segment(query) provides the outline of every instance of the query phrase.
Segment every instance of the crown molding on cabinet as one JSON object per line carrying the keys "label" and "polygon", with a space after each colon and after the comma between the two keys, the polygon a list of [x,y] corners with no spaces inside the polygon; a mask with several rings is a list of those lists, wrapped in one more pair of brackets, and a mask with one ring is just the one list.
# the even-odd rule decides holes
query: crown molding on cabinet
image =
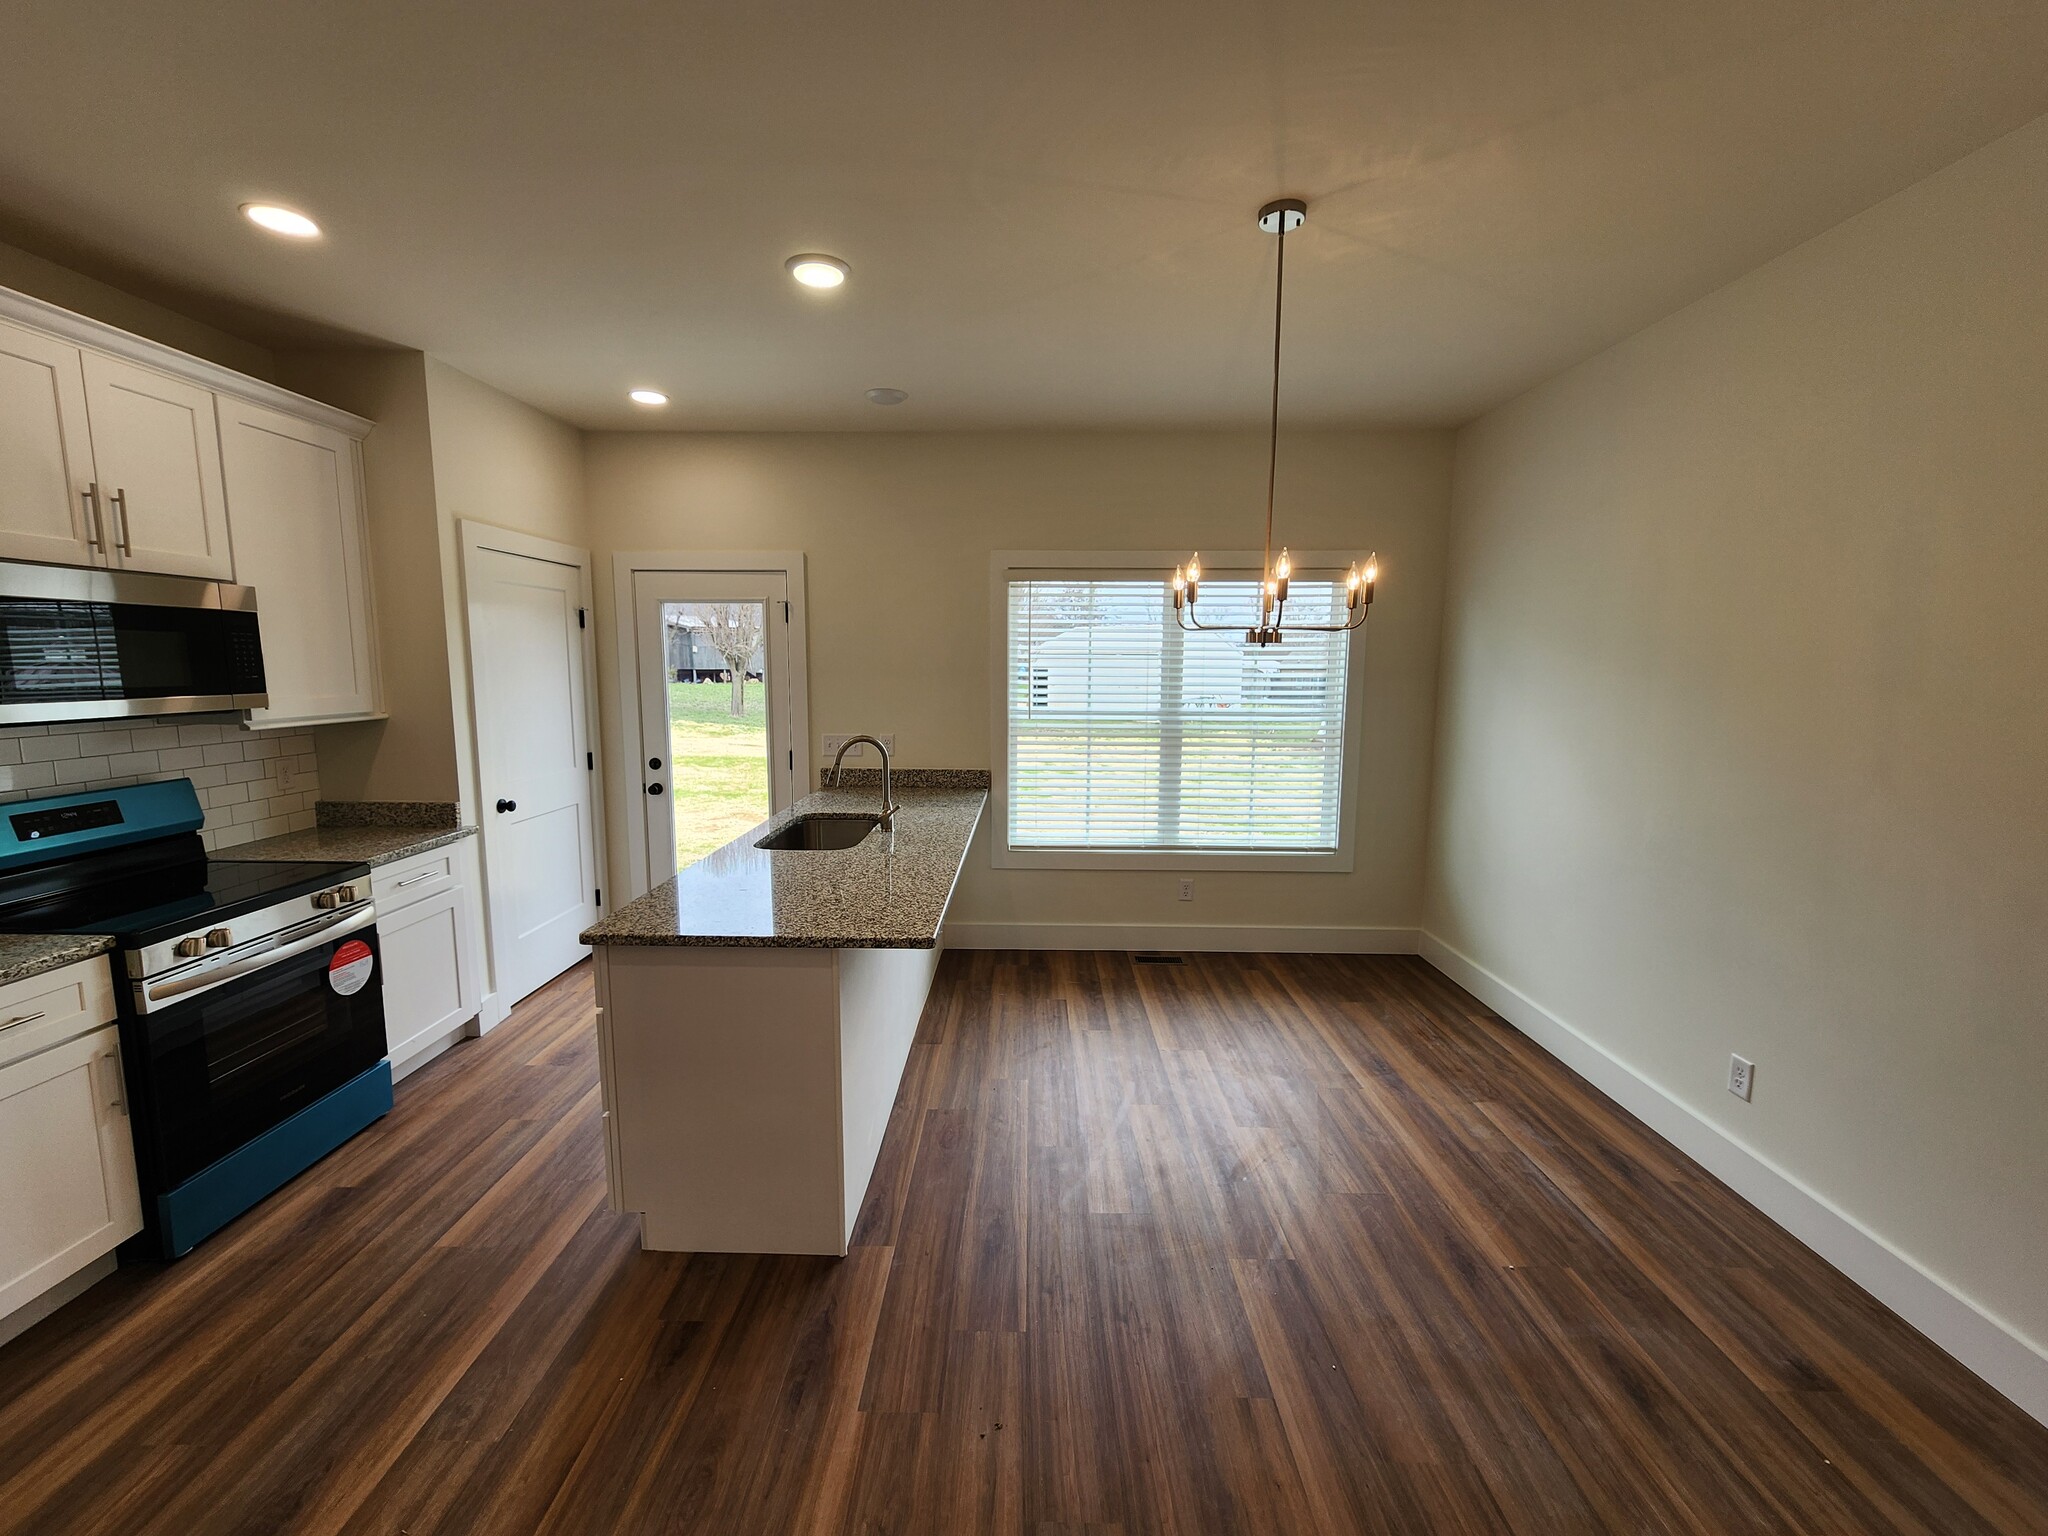
{"label": "crown molding on cabinet", "polygon": [[73,343],[168,373],[215,391],[276,409],[360,439],[368,434],[374,423],[362,417],[19,292],[0,287],[0,318],[12,320]]}

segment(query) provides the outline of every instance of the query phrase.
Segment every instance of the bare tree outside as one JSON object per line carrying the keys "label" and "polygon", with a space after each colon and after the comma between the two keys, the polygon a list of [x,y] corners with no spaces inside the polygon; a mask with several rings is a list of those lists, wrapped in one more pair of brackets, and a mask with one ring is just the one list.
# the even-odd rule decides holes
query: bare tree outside
{"label": "bare tree outside", "polygon": [[761,604],[709,604],[701,608],[704,636],[730,668],[731,692],[730,712],[735,718],[745,715],[745,679],[747,665],[761,644],[765,609]]}

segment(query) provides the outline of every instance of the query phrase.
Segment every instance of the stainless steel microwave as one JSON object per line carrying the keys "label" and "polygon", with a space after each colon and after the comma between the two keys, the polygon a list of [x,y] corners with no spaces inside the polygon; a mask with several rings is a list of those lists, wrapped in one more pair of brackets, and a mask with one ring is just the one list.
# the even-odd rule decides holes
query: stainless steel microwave
{"label": "stainless steel microwave", "polygon": [[254,589],[211,580],[0,561],[0,725],[240,710],[268,705]]}

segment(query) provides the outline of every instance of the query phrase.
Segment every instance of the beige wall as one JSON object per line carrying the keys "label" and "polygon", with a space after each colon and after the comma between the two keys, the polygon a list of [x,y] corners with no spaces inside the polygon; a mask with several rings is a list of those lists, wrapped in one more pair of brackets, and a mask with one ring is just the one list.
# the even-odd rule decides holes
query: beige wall
{"label": "beige wall", "polygon": [[10,245],[0,244],[0,286],[13,289],[154,341],[265,380],[274,380],[272,353],[262,347]]}
{"label": "beige wall", "polygon": [[[609,562],[613,550],[802,550],[808,558],[810,731],[895,733],[902,765],[990,766],[988,556],[998,549],[1240,548],[1257,543],[1263,497],[1264,447],[1256,433],[1018,433],[998,434],[601,434],[587,438],[588,503],[600,563],[600,641],[608,746],[618,743]],[[1449,462],[1449,434],[1337,432],[1292,436],[1282,445],[1282,532],[1295,548],[1380,549],[1387,574],[1368,639],[1357,867],[1353,874],[1199,874],[1195,904],[1177,902],[1174,873],[991,870],[983,848],[971,855],[953,914],[957,921],[1413,927],[1419,904]],[[626,796],[612,795],[612,878],[624,872]]]}
{"label": "beige wall", "polygon": [[448,658],[458,799],[466,819],[474,819],[478,805],[473,715],[467,654],[465,600],[461,579],[459,521],[474,520],[587,549],[590,538],[584,512],[582,440],[578,431],[432,357],[424,359],[437,501],[443,654]]}
{"label": "beige wall", "polygon": [[[2048,1342],[2048,1034],[2048,303],[2048,120],[2040,120],[1489,415],[1459,435],[1428,914],[1431,931],[2021,1333]],[[1753,1104],[1723,1091],[1731,1051],[1758,1062]]]}

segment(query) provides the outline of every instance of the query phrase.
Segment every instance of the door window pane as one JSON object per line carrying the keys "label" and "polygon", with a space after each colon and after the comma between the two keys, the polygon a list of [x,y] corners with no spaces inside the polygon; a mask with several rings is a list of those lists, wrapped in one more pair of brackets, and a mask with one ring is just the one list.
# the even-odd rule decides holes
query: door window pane
{"label": "door window pane", "polygon": [[766,606],[765,602],[664,602],[662,616],[677,864],[681,868],[744,833],[771,814],[765,652]]}

